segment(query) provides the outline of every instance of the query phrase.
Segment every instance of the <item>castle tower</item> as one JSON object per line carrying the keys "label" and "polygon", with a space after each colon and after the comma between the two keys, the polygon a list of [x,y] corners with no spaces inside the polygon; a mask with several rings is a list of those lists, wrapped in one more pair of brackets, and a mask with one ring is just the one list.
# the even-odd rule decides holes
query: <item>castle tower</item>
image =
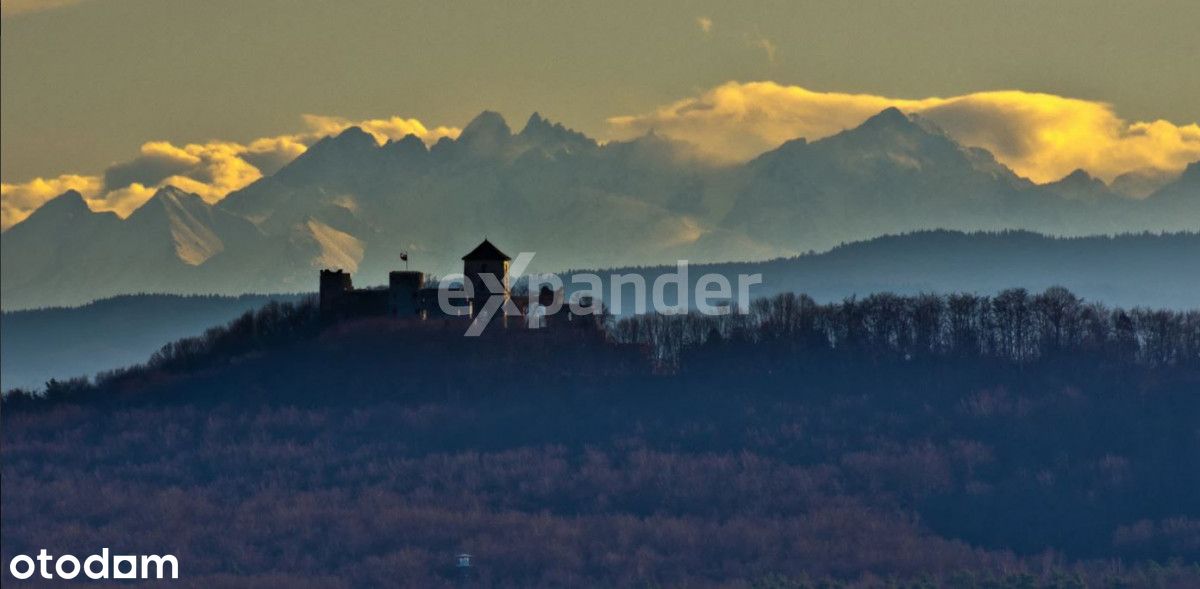
{"label": "castle tower", "polygon": [[350,274],[340,269],[334,270],[322,269],[320,273],[319,284],[319,310],[323,317],[332,317],[346,293],[353,290],[352,282]]}
{"label": "castle tower", "polygon": [[389,275],[389,315],[397,318],[416,317],[421,312],[417,300],[418,293],[425,285],[425,274],[417,271],[391,271]]}
{"label": "castle tower", "polygon": [[482,277],[487,274],[494,276],[504,289],[502,295],[506,302],[511,296],[508,272],[511,258],[500,250],[486,239],[470,252],[462,257],[464,264],[463,274],[473,287],[472,308],[472,315],[478,313],[493,294],[488,288]]}

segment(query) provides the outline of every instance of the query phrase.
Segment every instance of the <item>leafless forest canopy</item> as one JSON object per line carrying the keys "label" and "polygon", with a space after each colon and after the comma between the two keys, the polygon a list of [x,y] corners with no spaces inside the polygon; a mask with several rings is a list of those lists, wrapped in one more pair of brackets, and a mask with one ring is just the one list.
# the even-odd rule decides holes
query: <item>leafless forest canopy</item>
{"label": "leafless forest canopy", "polygon": [[38,550],[86,555],[100,546],[179,556],[182,576],[200,585],[288,586],[453,585],[453,553],[476,554],[475,582],[484,586],[703,586],[1190,587],[1200,583],[1200,396],[1200,312],[1114,309],[1081,301],[1061,288],[1038,293],[1010,290],[991,296],[876,296],[829,305],[792,293],[757,301],[747,317],[649,316],[610,322],[604,334],[504,331],[469,340],[458,327],[373,320],[322,328],[311,304],[273,304],[199,337],[171,343],[141,367],[109,373],[93,381],[52,382],[44,397],[10,391],[3,404],[3,558]]}

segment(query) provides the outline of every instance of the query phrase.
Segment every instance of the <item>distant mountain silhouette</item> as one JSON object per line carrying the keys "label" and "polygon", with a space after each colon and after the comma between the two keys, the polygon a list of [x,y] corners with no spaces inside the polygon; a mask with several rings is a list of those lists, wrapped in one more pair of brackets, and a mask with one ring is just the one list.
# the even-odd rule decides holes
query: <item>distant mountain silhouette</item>
{"label": "distant mountain silhouette", "polygon": [[1165,185],[1145,200],[1150,218],[1150,222],[1168,226],[1174,223],[1200,223],[1200,162],[1192,162],[1176,180]]}
{"label": "distant mountain silhouette", "polygon": [[44,309],[4,313],[0,325],[0,338],[4,343],[4,351],[0,358],[0,382],[5,390],[13,388],[39,389],[51,378],[62,379],[92,375],[101,371],[143,362],[166,342],[203,333],[205,329],[226,323],[247,311],[259,308],[271,301],[289,302],[299,300],[301,295],[245,295],[236,297],[159,295],[128,295],[101,300],[81,307]]}
{"label": "distant mountain silhouette", "polygon": [[698,156],[692,145],[650,133],[630,141],[603,144],[535,113],[516,134],[499,114],[485,111],[469,123],[457,139],[444,138],[429,149],[414,135],[379,145],[371,135],[354,127],[319,141],[292,162],[214,205],[167,187],[127,219],[89,212],[78,193],[64,193],[3,234],[2,303],[5,309],[82,303],[101,297],[133,292],[224,293],[293,291],[310,288],[316,267],[339,267],[355,272],[364,283],[381,283],[400,251],[410,252],[415,266],[437,273],[452,271],[457,257],[485,234],[513,251],[536,251],[535,270],[661,264],[684,258],[696,261],[763,260],[887,234],[926,229],[996,230],[1020,228],[1061,235],[1200,229],[1200,165],[1194,164],[1177,179],[1126,177],[1120,189],[1154,193],[1140,200],[1122,195],[1080,171],[1043,186],[1019,177],[984,150],[961,146],[927,120],[890,108],[857,127],[818,141],[793,140],[740,166],[717,165]]}
{"label": "distant mountain silhouette", "polygon": [[[883,291],[904,294],[970,292],[987,296],[1007,288],[1024,288],[1036,293],[1052,286],[1062,286],[1089,301],[1129,307],[1146,306],[1182,309],[1200,308],[1200,273],[1182,270],[1193,267],[1200,256],[1200,233],[1152,234],[1056,238],[1025,231],[970,233],[940,230],[887,236],[841,245],[827,252],[766,261],[691,265],[688,272],[693,284],[698,276],[711,272],[728,276],[734,285],[738,274],[761,274],[764,282],[752,290],[753,296],[767,296],[783,292],[804,292],[820,302],[835,302],[851,296],[863,297]],[[638,272],[648,277],[647,282],[664,272],[676,272],[672,266],[591,270],[602,275]]]}
{"label": "distant mountain silhouette", "polygon": [[76,289],[90,291],[76,299],[83,303],[90,296],[94,296],[98,286],[110,282],[109,277],[92,270],[94,264],[101,273],[115,265],[105,261],[108,251],[102,251],[102,244],[123,231],[122,222],[114,213],[98,213],[90,210],[80,193],[70,190],[50,200],[23,221],[0,235],[0,302],[6,309],[38,305],[37,298],[41,295],[49,295],[44,304],[51,305],[61,299],[50,293],[70,292]]}
{"label": "distant mountain silhouette", "polygon": [[1107,198],[1117,198],[1118,196],[1101,180],[1092,176],[1082,169],[1077,169],[1066,176],[1054,182],[1043,185],[1042,189],[1066,199],[1071,199],[1083,201],[1095,201]]}

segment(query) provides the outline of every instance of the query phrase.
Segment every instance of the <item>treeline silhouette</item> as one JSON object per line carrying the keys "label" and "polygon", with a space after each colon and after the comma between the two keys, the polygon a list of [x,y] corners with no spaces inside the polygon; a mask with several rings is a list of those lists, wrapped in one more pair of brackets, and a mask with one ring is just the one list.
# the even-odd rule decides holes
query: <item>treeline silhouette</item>
{"label": "treeline silhouette", "polygon": [[[803,366],[808,361],[826,362],[830,357],[907,360],[982,358],[1025,364],[1040,361],[1066,361],[1200,367],[1200,310],[1122,309],[1085,301],[1060,286],[1035,294],[1021,288],[1007,289],[994,296],[966,294],[904,296],[882,293],[821,305],[805,294],[785,293],[753,301],[747,314],[705,315],[694,312],[680,315],[648,314],[608,320],[607,333],[612,342],[647,346],[656,371],[675,371],[717,366],[738,372]],[[150,372],[182,372],[316,336],[322,328],[313,298],[309,297],[294,303],[273,302],[196,336],[166,344],[143,365],[98,373],[97,385]],[[93,388],[87,378],[49,381],[43,398],[56,399]],[[439,338],[462,327],[453,322],[433,322],[438,328],[412,323],[405,325],[416,338]],[[736,367],[712,362],[711,354],[739,358]],[[543,338],[524,342],[531,346],[562,342],[560,338]],[[38,395],[16,390],[17,397]]]}
{"label": "treeline silhouette", "polygon": [[[749,361],[765,348],[785,348],[799,355],[806,354],[903,358],[907,360],[931,358],[989,358],[1020,363],[1076,357],[1099,361],[1157,366],[1177,365],[1200,366],[1200,310],[1114,309],[1099,303],[1087,303],[1064,288],[1053,287],[1035,295],[1022,288],[1004,290],[995,296],[968,294],[899,296],[888,292],[821,305],[805,294],[786,293],[752,302],[748,314],[715,316],[692,313],[684,315],[647,314],[622,319],[612,332],[619,341],[641,343],[651,346],[658,360],[676,368],[685,354],[697,367],[707,364],[703,346],[719,343],[721,354],[734,353],[739,346],[755,347],[755,352],[742,360]],[[776,353],[761,357],[772,363],[782,360]]]}
{"label": "treeline silhouette", "polygon": [[613,322],[606,331],[488,330],[482,338],[463,338],[461,323],[367,320],[323,326],[310,302],[270,305],[206,334],[166,346],[143,366],[49,387],[45,397],[15,392],[4,399],[0,473],[4,481],[0,557],[49,549],[79,555],[105,544],[132,553],[176,553],[190,581],[204,586],[451,586],[455,552],[475,554],[477,586],[1010,587],[1192,587],[1200,584],[1200,460],[1200,368],[1196,361],[1196,312],[1107,309],[1055,288],[1039,295],[1010,290],[993,296],[875,296],[822,306],[799,294],[758,301],[746,317],[650,316]]}

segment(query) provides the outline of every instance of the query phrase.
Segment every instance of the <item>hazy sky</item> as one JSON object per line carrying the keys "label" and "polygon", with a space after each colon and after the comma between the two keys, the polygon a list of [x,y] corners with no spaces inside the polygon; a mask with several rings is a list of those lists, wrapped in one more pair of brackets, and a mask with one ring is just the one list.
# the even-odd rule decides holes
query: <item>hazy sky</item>
{"label": "hazy sky", "polygon": [[5,0],[0,39],[0,178],[8,184],[64,174],[99,174],[110,164],[136,156],[146,141],[165,140],[177,145],[215,140],[243,142],[305,130],[302,114],[360,118],[413,117],[428,126],[460,127],[483,108],[499,110],[518,128],[533,110],[601,138],[614,136],[609,117],[649,113],[680,100],[697,97],[730,81],[768,81],[823,92],[860,93],[906,99],[956,96],[979,91],[1015,89],[1107,103],[1124,120],[1192,124],[1200,119],[1200,1],[1184,0],[1107,2],[1102,0],[797,2],[569,2],[278,0]]}

